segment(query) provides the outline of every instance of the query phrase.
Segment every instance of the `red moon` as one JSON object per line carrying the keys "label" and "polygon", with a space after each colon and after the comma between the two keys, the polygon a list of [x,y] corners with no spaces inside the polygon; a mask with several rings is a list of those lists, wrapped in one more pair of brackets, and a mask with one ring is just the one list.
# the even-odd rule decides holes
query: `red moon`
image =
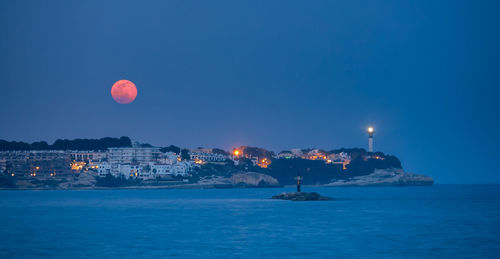
{"label": "red moon", "polygon": [[136,87],[131,81],[127,80],[120,80],[113,84],[113,85],[111,89],[111,94],[113,98],[117,103],[124,104],[128,104],[134,101],[137,95],[137,89]]}

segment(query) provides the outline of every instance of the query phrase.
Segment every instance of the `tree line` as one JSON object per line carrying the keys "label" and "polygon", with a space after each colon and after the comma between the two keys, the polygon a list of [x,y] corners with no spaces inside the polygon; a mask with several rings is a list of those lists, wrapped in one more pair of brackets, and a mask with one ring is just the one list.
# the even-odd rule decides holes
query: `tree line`
{"label": "tree line", "polygon": [[93,150],[95,151],[100,150],[104,150],[108,148],[115,147],[131,147],[132,143],[129,137],[123,136],[119,138],[106,137],[99,139],[76,139],[72,140],[64,139],[58,139],[51,145],[44,141],[39,141],[31,143],[12,141],[0,140],[0,151],[19,151],[42,150]]}

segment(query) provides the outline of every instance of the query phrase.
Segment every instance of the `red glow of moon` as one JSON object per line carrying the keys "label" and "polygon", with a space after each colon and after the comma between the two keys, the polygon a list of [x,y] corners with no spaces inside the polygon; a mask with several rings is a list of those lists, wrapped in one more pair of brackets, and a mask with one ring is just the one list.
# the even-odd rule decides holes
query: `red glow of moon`
{"label": "red glow of moon", "polygon": [[128,104],[134,101],[137,95],[137,89],[136,87],[131,81],[127,80],[120,80],[113,84],[113,85],[111,89],[111,94],[113,98],[117,103],[124,104]]}

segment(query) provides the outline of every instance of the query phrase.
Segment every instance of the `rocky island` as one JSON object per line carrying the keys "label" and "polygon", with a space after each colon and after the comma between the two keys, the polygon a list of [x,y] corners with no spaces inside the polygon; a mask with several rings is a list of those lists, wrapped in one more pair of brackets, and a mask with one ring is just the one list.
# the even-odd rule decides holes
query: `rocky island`
{"label": "rocky island", "polygon": [[285,192],[271,197],[271,199],[291,200],[292,201],[318,201],[333,200],[332,198],[328,197],[322,196],[315,192],[301,192],[301,181],[303,180],[303,176],[302,176],[298,173],[296,177],[295,176],[297,191],[295,192]]}

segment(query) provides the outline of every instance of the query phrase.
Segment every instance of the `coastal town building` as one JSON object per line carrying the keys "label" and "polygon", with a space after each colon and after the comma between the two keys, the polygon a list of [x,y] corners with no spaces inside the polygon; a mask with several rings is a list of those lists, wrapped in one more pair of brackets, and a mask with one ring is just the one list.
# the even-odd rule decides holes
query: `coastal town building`
{"label": "coastal town building", "polygon": [[58,159],[68,159],[69,157],[66,152],[62,151],[54,151],[0,151],[0,160],[13,161],[46,161]]}
{"label": "coastal town building", "polygon": [[72,161],[76,161],[89,162],[93,161],[96,162],[105,160],[107,157],[107,152],[97,151],[67,151]]}
{"label": "coastal town building", "polygon": [[228,158],[228,156],[221,154],[209,152],[192,151],[188,154],[190,155],[190,160],[196,161],[209,162],[223,162],[227,160]]}
{"label": "coastal town building", "polygon": [[301,158],[305,158],[305,156],[301,149],[295,148],[297,149],[292,149],[290,150],[295,157]]}
{"label": "coastal town building", "polygon": [[187,176],[194,167],[194,163],[191,161],[180,161],[179,156],[175,153],[171,152],[161,153],[160,148],[152,147],[131,147],[129,148],[109,148],[108,153],[107,160],[97,164],[95,168],[99,176],[103,177],[110,174],[116,177],[123,177],[127,179],[132,178],[137,178],[145,180],[152,179],[156,179],[168,176]]}
{"label": "coastal town building", "polygon": [[339,153],[333,153],[328,155],[327,158],[327,159],[332,161],[334,162],[338,162],[347,160],[351,160],[351,156],[347,153],[345,152],[341,152]]}
{"label": "coastal town building", "polygon": [[295,158],[296,156],[295,154],[290,151],[281,151],[283,152],[279,152],[275,157],[275,158],[280,159],[288,159]]}
{"label": "coastal town building", "polygon": [[176,163],[180,160],[180,156],[173,152],[168,152],[164,153],[160,153],[156,161],[159,163],[164,164],[172,164]]}
{"label": "coastal town building", "polygon": [[151,165],[151,171],[152,175],[161,177],[162,176],[172,175],[173,176],[188,176],[188,172],[192,170],[193,166],[194,166],[192,162],[189,162],[184,161],[174,164],[155,164]]}
{"label": "coastal town building", "polygon": [[313,149],[307,153],[306,158],[310,160],[327,160],[326,158],[326,154],[322,151],[319,149]]}
{"label": "coastal town building", "polygon": [[183,161],[172,164],[163,164],[151,162],[149,163],[144,163],[124,164],[104,162],[99,164],[97,170],[98,176],[103,177],[110,174],[116,177],[124,177],[125,179],[134,178],[139,178],[145,180],[151,179],[155,179],[167,176],[188,176],[190,171],[194,168],[193,162],[189,161]]}
{"label": "coastal town building", "polygon": [[7,168],[7,161],[4,159],[0,159],[0,173],[5,171]]}
{"label": "coastal town building", "polygon": [[4,170],[0,171],[13,176],[46,176],[52,174],[57,171],[60,174],[69,173],[70,158],[65,151],[53,151],[44,150],[40,151],[0,151],[0,167]]}
{"label": "coastal town building", "polygon": [[108,148],[108,162],[113,163],[123,164],[132,163],[145,163],[153,161],[159,158],[161,153],[160,148],[154,147],[127,147],[123,148]]}

